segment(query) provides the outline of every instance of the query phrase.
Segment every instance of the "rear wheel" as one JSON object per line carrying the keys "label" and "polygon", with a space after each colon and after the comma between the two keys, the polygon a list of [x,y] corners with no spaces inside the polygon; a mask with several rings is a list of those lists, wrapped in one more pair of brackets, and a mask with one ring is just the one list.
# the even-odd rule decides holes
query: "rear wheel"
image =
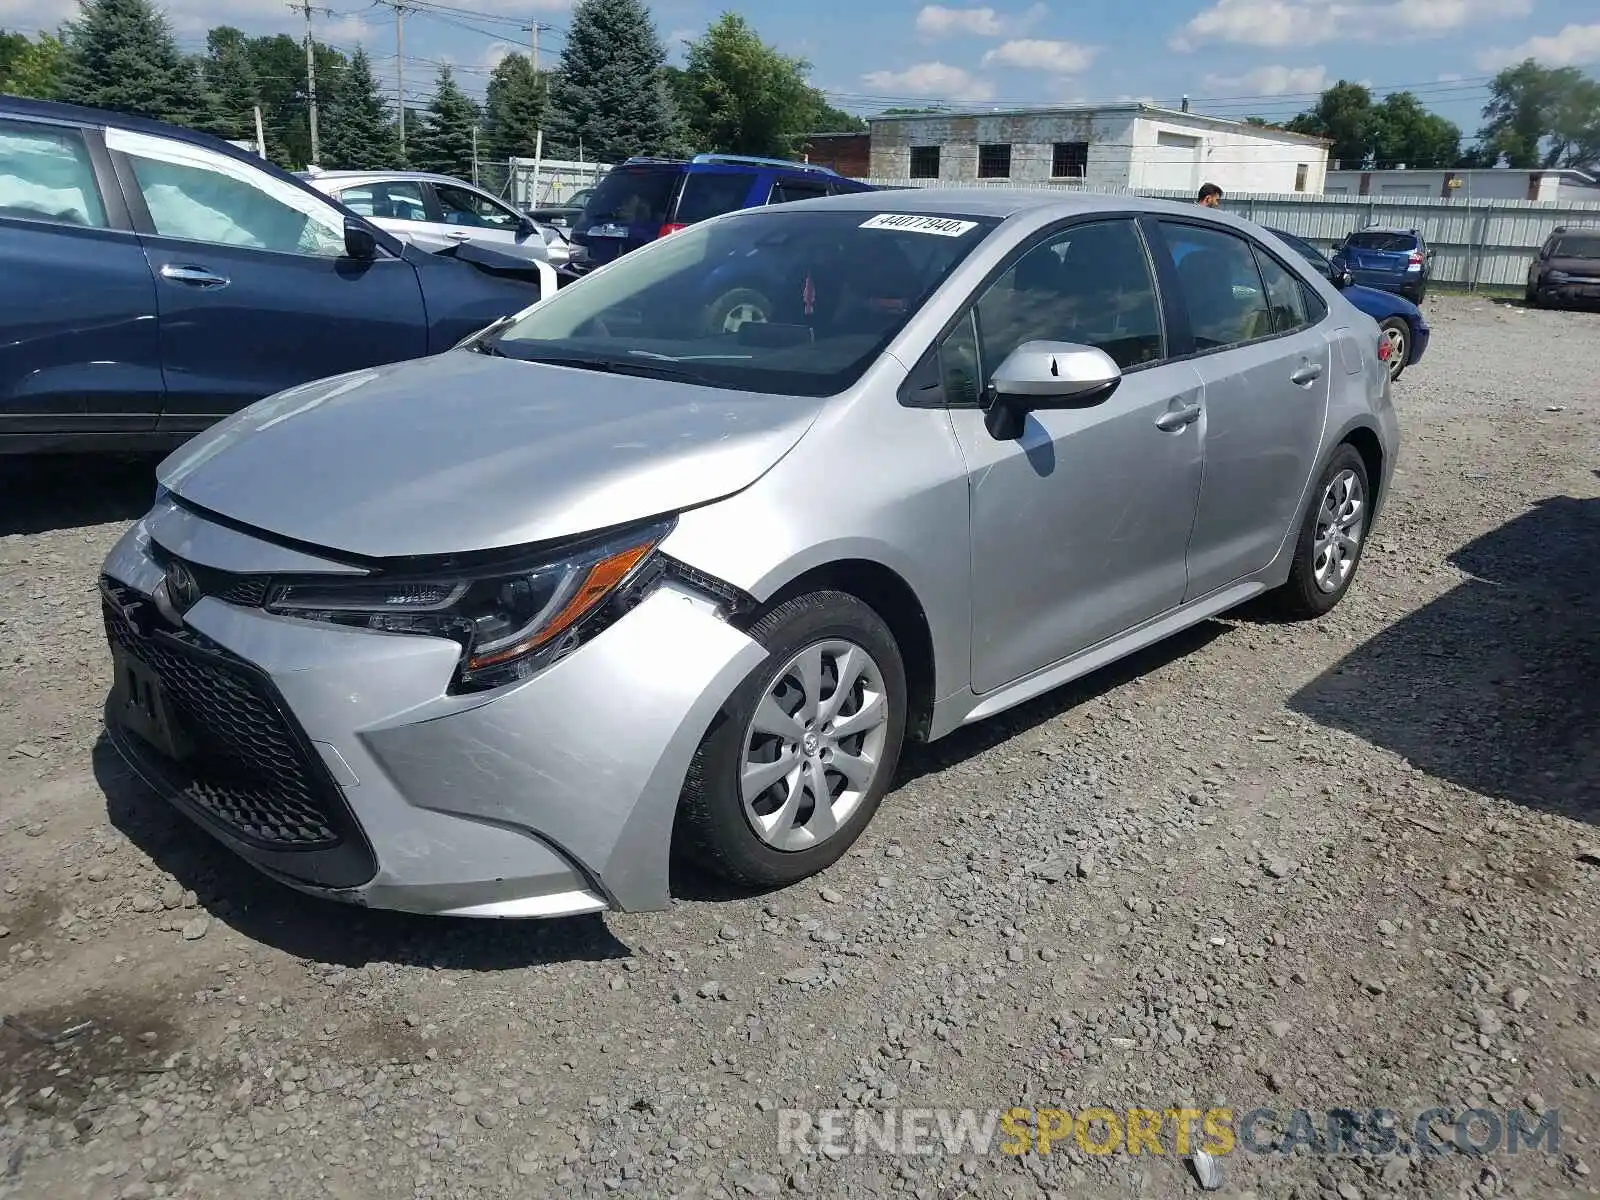
{"label": "rear wheel", "polygon": [[676,847],[703,867],[737,884],[762,887],[790,884],[821,871],[844,854],[870,822],[896,771],[906,724],[907,692],[902,658],[891,632],[874,610],[856,597],[838,591],[817,591],[782,603],[755,623],[749,634],[768,649],[767,659],[735,691],[695,753],[680,799]]}
{"label": "rear wheel", "polygon": [[1340,444],[1319,479],[1313,494],[1315,498],[1300,532],[1288,579],[1274,597],[1280,610],[1290,618],[1305,619],[1323,616],[1339,603],[1355,577],[1364,546],[1370,511],[1370,484],[1364,460],[1352,444]]}
{"label": "rear wheel", "polygon": [[705,324],[707,332],[713,335],[722,334],[736,334],[742,325],[748,323],[766,323],[772,319],[772,304],[766,295],[752,288],[734,288],[718,297],[706,310]]}
{"label": "rear wheel", "polygon": [[1380,332],[1389,348],[1389,356],[1386,363],[1391,381],[1398,381],[1407,364],[1411,335],[1410,327],[1402,317],[1391,317],[1380,323]]}

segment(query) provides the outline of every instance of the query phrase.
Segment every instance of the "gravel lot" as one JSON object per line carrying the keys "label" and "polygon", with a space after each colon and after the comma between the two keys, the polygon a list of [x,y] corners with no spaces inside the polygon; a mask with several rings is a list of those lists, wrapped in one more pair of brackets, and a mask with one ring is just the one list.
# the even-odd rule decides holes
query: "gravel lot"
{"label": "gravel lot", "polygon": [[914,755],[864,841],[823,878],[770,896],[732,896],[689,878],[670,912],[525,925],[434,922],[325,905],[272,885],[214,847],[131,781],[97,733],[109,666],[93,586],[102,555],[150,497],[149,464],[0,462],[0,1013],[47,1035],[94,1023],[59,1046],[0,1027],[0,1196],[364,1198],[564,1195],[1097,1196],[1201,1194],[1183,1158],[1054,1148],[1048,1155],[779,1155],[776,1110],[908,1106],[1294,1109],[1480,1107],[1560,1112],[1560,1151],[1441,1157],[1224,1154],[1222,1196],[1593,1196],[1600,1172],[1600,626],[1599,317],[1439,296],[1429,357],[1397,387],[1406,444],[1395,491],[1352,595],[1324,622],[1286,628],[1239,613],[1061,693]]}

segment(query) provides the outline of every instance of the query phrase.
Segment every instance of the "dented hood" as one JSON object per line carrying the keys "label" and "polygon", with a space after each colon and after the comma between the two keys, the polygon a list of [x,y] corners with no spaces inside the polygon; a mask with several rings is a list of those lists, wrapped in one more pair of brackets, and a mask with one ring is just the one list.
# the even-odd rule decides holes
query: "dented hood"
{"label": "dented hood", "polygon": [[459,352],[322,379],[262,400],[193,439],[161,464],[157,475],[162,487],[197,506],[258,529],[332,550],[376,558],[454,553],[530,544],[581,534],[719,499],[748,487],[793,447],[819,412],[821,400],[743,392]]}

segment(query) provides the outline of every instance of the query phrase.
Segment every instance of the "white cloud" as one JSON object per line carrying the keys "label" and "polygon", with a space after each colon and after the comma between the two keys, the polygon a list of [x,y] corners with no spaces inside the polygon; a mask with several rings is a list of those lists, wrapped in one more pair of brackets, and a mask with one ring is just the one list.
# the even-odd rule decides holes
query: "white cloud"
{"label": "white cloud", "polygon": [[994,91],[992,85],[960,67],[934,61],[919,63],[899,72],[883,70],[866,73],[861,77],[864,84],[881,95],[928,97],[943,97],[956,100],[979,101],[992,98]]}
{"label": "white cloud", "polygon": [[1533,58],[1546,67],[1580,66],[1600,62],[1600,23],[1585,25],[1567,24],[1558,34],[1550,36],[1535,36],[1515,47],[1486,50],[1477,57],[1478,65],[1485,70],[1492,71]]}
{"label": "white cloud", "polygon": [[917,32],[926,38],[957,36],[1002,37],[1021,32],[1037,23],[1048,11],[1041,2],[1017,15],[1004,14],[989,6],[958,8],[937,4],[926,4],[918,11],[915,24]]}
{"label": "white cloud", "polygon": [[1444,34],[1477,22],[1526,16],[1532,10],[1533,0],[1373,0],[1327,4],[1295,0],[1219,0],[1190,20],[1169,43],[1175,49],[1187,52],[1208,41],[1267,47],[1304,46],[1339,40],[1392,40],[1398,33],[1424,36]]}
{"label": "white cloud", "polygon": [[1258,96],[1317,93],[1323,90],[1327,82],[1327,72],[1323,66],[1293,67],[1277,65],[1266,65],[1237,76],[1207,75],[1204,79],[1206,88],[1238,95]]}
{"label": "white cloud", "polygon": [[1066,41],[1035,39],[1021,39],[1006,42],[986,54],[983,59],[984,66],[994,64],[1027,70],[1045,71],[1060,74],[1074,74],[1087,70],[1098,53],[1099,48]]}

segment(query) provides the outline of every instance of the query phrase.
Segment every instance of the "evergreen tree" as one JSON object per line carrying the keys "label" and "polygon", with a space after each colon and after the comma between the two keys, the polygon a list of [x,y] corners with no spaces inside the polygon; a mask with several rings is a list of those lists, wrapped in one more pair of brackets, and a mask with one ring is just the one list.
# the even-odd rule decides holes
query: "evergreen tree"
{"label": "evergreen tree", "polygon": [[408,121],[407,140],[408,156],[417,169],[470,179],[473,171],[473,131],[478,124],[479,114],[477,107],[456,84],[451,67],[440,66],[434,94],[425,124],[413,134]]}
{"label": "evergreen tree", "polygon": [[378,91],[369,60],[364,50],[358,49],[351,59],[332,101],[323,114],[320,131],[322,166],[331,169],[373,170],[395,168],[400,162],[397,130]]}
{"label": "evergreen tree", "polygon": [[584,158],[615,163],[633,154],[667,152],[677,148],[682,136],[664,76],[665,52],[642,0],[578,0],[571,17],[559,75],[552,81],[550,130],[559,151],[574,157],[581,151]]}
{"label": "evergreen tree", "polygon": [[74,103],[189,125],[203,116],[204,106],[194,66],[180,54],[166,18],[147,0],[80,0],[81,17],[68,26],[67,56],[62,89],[63,98]]}
{"label": "evergreen tree", "polygon": [[225,26],[213,28],[207,36],[208,48],[200,67],[205,86],[207,106],[211,111],[210,131],[230,140],[256,140],[254,109],[262,100],[261,89],[246,37],[240,30]]}
{"label": "evergreen tree", "polygon": [[529,57],[513,52],[497,63],[488,83],[485,110],[485,133],[483,147],[485,156],[502,163],[513,157],[532,157],[545,108],[545,80],[533,68]]}

